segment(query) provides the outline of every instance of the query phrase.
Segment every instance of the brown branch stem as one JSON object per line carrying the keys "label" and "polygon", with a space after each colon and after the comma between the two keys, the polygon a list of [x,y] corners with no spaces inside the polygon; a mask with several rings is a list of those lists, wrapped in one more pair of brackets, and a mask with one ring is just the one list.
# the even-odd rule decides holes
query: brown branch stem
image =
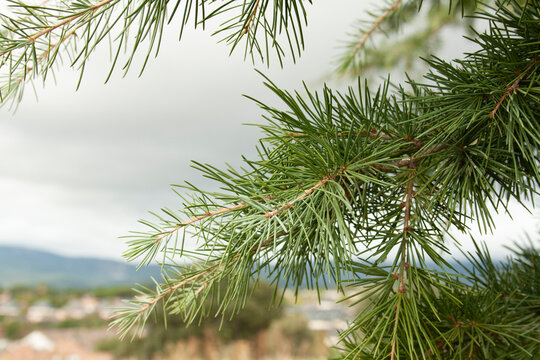
{"label": "brown branch stem", "polygon": [[325,177],[320,181],[310,188],[306,190],[299,196],[290,202],[288,202],[284,205],[283,205],[278,208],[264,214],[264,218],[268,219],[288,209],[294,204],[299,201],[305,198],[311,194],[316,190],[321,187],[329,181],[334,179],[340,173],[336,173]]}
{"label": "brown branch stem", "polygon": [[243,33],[245,34],[248,32],[251,22],[252,22],[258,8],[258,7],[260,0],[256,0],[255,4],[243,29]]}
{"label": "brown branch stem", "polygon": [[[324,185],[331,180],[344,173],[347,169],[343,166],[338,172],[328,175],[310,188],[302,192],[302,194],[293,200],[273,210],[263,214],[266,219],[268,219],[288,209],[296,203],[302,200]],[[249,204],[243,202],[242,203],[229,207],[207,212],[206,214],[194,217],[164,233],[160,234],[154,240],[155,243],[159,242],[163,239],[171,235],[180,229],[199,221],[206,219],[213,216],[220,215],[244,208]],[[433,146],[413,157],[393,161],[386,164],[372,164],[370,166],[381,171],[391,171],[398,167],[406,167],[417,161],[422,157],[441,151],[447,148],[449,146],[442,144]],[[265,196],[269,199],[274,198],[271,196]]]}
{"label": "brown branch stem", "polygon": [[[409,224],[410,218],[411,203],[414,195],[414,172],[416,168],[416,161],[412,161],[409,165],[411,172],[410,179],[406,191],[406,199],[404,205],[404,214],[403,237],[401,256],[401,262],[399,278],[398,294],[404,295],[406,291],[405,284],[405,274],[408,267],[407,260],[407,234],[413,230]],[[401,298],[396,306],[396,313],[394,321],[393,335],[391,353],[391,360],[394,360],[396,355],[397,337],[397,331],[399,319]]]}
{"label": "brown branch stem", "polygon": [[[378,130],[374,128],[368,133],[366,132],[360,133],[360,136],[365,137],[376,138],[391,139],[392,137],[386,133],[377,131]],[[297,132],[287,132],[286,135],[292,137],[307,137],[308,135],[309,134]],[[339,137],[345,137],[349,136],[349,133],[343,132],[338,132],[337,135]],[[325,135],[319,135],[321,137]],[[354,132],[353,135],[355,135]]]}
{"label": "brown branch stem", "polygon": [[206,214],[194,217],[185,222],[166,232],[156,237],[154,240],[155,244],[160,241],[164,238],[171,235],[182,228],[194,223],[216,215],[224,214],[233,211],[246,207],[247,203],[243,202],[231,207],[226,208],[222,208],[215,211],[207,212]]}
{"label": "brown branch stem", "polygon": [[416,167],[416,162],[427,156],[438,152],[448,148],[448,145],[442,144],[439,144],[432,146],[425,150],[420,152],[415,155],[411,157],[399,160],[394,161],[386,164],[373,164],[372,167],[382,171],[390,171],[397,167],[404,167],[411,166],[413,163]]}
{"label": "brown branch stem", "polygon": [[[205,270],[186,279],[174,285],[169,287],[165,292],[153,298],[140,308],[138,312],[141,314],[147,310],[153,305],[171,294],[175,291],[189,283],[196,280],[221,267],[224,263],[220,263],[210,267]],[[285,235],[289,233],[289,231],[283,231],[267,239],[263,242],[255,245],[251,248],[251,252],[255,254],[258,250],[266,248],[276,237]],[[195,292],[195,295],[197,295],[206,287],[210,284],[210,280],[206,280]],[[241,257],[240,252],[232,257],[232,262],[234,262]],[[298,228],[293,228],[290,232],[295,232]],[[220,272],[225,269],[221,268]]]}
{"label": "brown branch stem", "polygon": [[521,82],[528,72],[531,70],[538,60],[538,58],[534,58],[531,63],[518,77],[512,84],[512,85],[506,88],[505,91],[497,103],[494,108],[490,113],[489,117],[492,119],[494,118],[498,110],[504,101],[507,97],[515,92],[519,87],[520,82]]}
{"label": "brown branch stem", "polygon": [[[379,138],[387,140],[398,139],[398,138],[377,130],[378,129],[374,128],[370,132],[354,133],[352,135],[359,135],[362,137]],[[420,140],[410,136],[405,136],[404,139],[405,140],[412,143],[417,147],[420,148],[423,146],[423,142]],[[286,135],[292,137],[306,137],[309,135],[305,133],[295,132],[287,132]],[[338,132],[337,135],[339,137],[348,137],[350,133],[342,132]],[[322,137],[326,135],[318,135]],[[328,134],[331,135],[333,134]]]}
{"label": "brown branch stem", "polygon": [[179,288],[203,276],[217,268],[222,264],[218,264],[207,269],[202,272],[192,276],[174,285],[169,287],[167,291],[154,298],[145,304],[145,305],[138,310],[139,314],[143,313],[156,303],[169,295]]}
{"label": "brown branch stem", "polygon": [[27,42],[33,42],[42,36],[47,34],[58,28],[63,26],[89,13],[93,13],[100,8],[107,5],[112,2],[117,0],[103,0],[100,2],[92,5],[85,10],[79,13],[63,19],[57,23],[43,29],[31,36],[26,39]]}
{"label": "brown branch stem", "polygon": [[[43,60],[47,58],[51,51],[53,50],[60,45],[60,44],[73,35],[74,35],[77,29],[75,28],[68,32],[60,41],[56,43],[50,44],[48,49],[41,54],[37,61],[38,64],[42,62]],[[34,66],[27,66],[25,73],[16,80],[19,83],[25,80],[26,76],[29,72],[33,70]]]}
{"label": "brown branch stem", "polygon": [[397,10],[401,1],[402,0],[396,0],[384,13],[379,16],[371,26],[364,34],[359,42],[355,47],[354,50],[354,54],[356,54],[365,44],[369,37],[373,32],[382,22],[385,18],[389,16],[390,13]]}

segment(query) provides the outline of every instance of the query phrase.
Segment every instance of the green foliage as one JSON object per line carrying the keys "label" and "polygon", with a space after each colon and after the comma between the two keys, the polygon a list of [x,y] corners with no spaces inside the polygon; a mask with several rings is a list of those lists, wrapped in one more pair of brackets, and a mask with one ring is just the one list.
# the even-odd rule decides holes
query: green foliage
{"label": "green foliage", "polygon": [[46,302],[55,308],[59,308],[65,305],[69,299],[82,295],[84,292],[77,290],[61,290],[49,287],[45,285],[34,286],[36,287],[24,286],[16,286],[9,289],[10,294],[15,301],[22,303],[28,306],[40,301]]}
{"label": "green foliage", "polygon": [[[506,262],[498,264],[492,260],[486,248],[477,247],[477,254],[468,254],[468,259],[473,266],[467,270],[468,276],[458,275],[454,278],[449,278],[444,285],[450,292],[437,294],[431,299],[419,299],[415,306],[422,322],[420,329],[425,332],[422,336],[433,340],[433,348],[427,349],[421,347],[419,342],[411,341],[410,353],[417,353],[418,358],[467,359],[471,358],[492,359],[535,359],[539,356],[538,337],[539,316],[538,272],[540,261],[540,250],[532,248],[519,248],[513,258],[509,258]],[[356,331],[348,330],[344,351],[356,359],[371,359],[376,350],[376,346],[389,347],[389,343],[366,342],[361,336],[367,336],[378,324],[364,322],[365,318],[361,313],[356,321],[363,325]],[[368,312],[377,310],[379,296],[371,296]],[[404,333],[402,337],[419,335]],[[362,343],[367,344],[364,349],[357,345]]]}
{"label": "green foliage", "polygon": [[281,332],[285,335],[287,339],[290,339],[293,344],[300,344],[305,341],[312,341],[314,336],[312,332],[309,330],[307,321],[304,316],[298,315],[290,315],[282,318],[275,322],[275,326],[279,328]]}
{"label": "green foliage", "polygon": [[126,298],[132,296],[132,290],[130,286],[113,286],[111,287],[102,287],[90,290],[89,293],[98,298],[110,298],[117,297]]}
{"label": "green foliage", "polygon": [[11,340],[15,340],[20,338],[30,332],[31,327],[27,324],[16,321],[10,321],[3,324],[4,334],[7,339]]}
{"label": "green foliage", "polygon": [[106,325],[106,321],[96,315],[88,315],[81,319],[70,319],[64,320],[60,322],[55,323],[43,324],[42,327],[59,328],[63,329],[70,328],[98,328],[102,327]]}
{"label": "green foliage", "polygon": [[[409,68],[419,64],[417,60],[418,56],[429,56],[440,41],[441,30],[446,27],[469,26],[473,25],[474,17],[463,18],[463,15],[471,15],[478,5],[476,0],[452,1],[437,0],[427,1],[425,6],[423,0],[404,1],[400,0],[384,1],[382,6],[377,3],[377,10],[369,13],[371,19],[367,21],[359,21],[354,28],[345,47],[337,61],[336,74],[349,77],[361,75],[369,77],[374,70],[384,71],[394,68],[399,65],[405,65]],[[412,24],[416,25],[412,30],[406,26]],[[403,31],[404,27],[410,31]]]}
{"label": "green foliage", "polygon": [[[255,288],[252,295],[241,313],[234,317],[228,316],[233,312],[232,308],[227,309],[223,316],[201,318],[197,325],[188,326],[179,315],[164,314],[162,308],[156,311],[154,319],[149,320],[144,337],[134,339],[130,342],[112,339],[106,340],[98,345],[97,350],[110,351],[119,357],[128,356],[135,356],[139,359],[149,359],[157,353],[166,352],[166,344],[172,344],[181,339],[186,339],[190,337],[202,337],[209,331],[217,334],[220,340],[224,342],[240,339],[251,339],[261,331],[268,328],[273,321],[281,317],[281,308],[270,307],[274,289],[266,283],[260,283]],[[210,312],[211,304],[206,302],[206,312]]]}
{"label": "green foliage", "polygon": [[[229,316],[234,313],[234,308],[228,308],[221,319],[219,317],[213,320],[214,328],[220,329],[219,337],[226,341],[237,339],[252,339],[260,331],[269,327],[272,321],[282,316],[281,308],[272,305],[272,300],[274,288],[264,282],[260,282],[255,288],[249,299],[243,309],[235,316]],[[221,286],[225,289],[224,285]]]}
{"label": "green foliage", "polygon": [[[93,2],[86,0],[65,0],[37,5],[30,5],[18,0],[7,0],[14,15],[0,14],[0,18],[3,28],[0,32],[0,70],[4,79],[0,88],[0,97],[2,104],[9,98],[20,100],[26,80],[38,78],[46,79],[56,62],[63,56],[69,65],[80,70],[81,79],[87,62],[98,45],[108,40],[113,61],[107,80],[119,62],[124,61],[122,68],[125,72],[132,66],[136,53],[142,52],[144,56],[141,72],[151,55],[158,55],[164,26],[172,22],[176,15],[180,38],[185,28],[190,22],[195,27],[204,27],[208,21],[220,22],[214,34],[231,47],[231,51],[244,44],[246,57],[268,62],[274,53],[280,63],[288,52],[295,60],[304,47],[303,28],[306,24],[305,4],[310,0],[279,1],[273,2],[266,0],[235,0],[222,3],[210,0],[104,0]],[[122,59],[122,49],[127,53],[126,59]],[[278,37],[288,44],[284,47]]]}
{"label": "green foliage", "polygon": [[[362,82],[343,93],[326,87],[320,91],[287,92],[265,77],[265,84],[282,103],[280,109],[257,101],[265,115],[257,159],[244,159],[244,168],[223,170],[207,164],[193,163],[204,176],[217,182],[220,190],[206,191],[192,184],[177,186],[183,207],[179,210],[164,209],[151,221],[142,220],[148,232],[136,233],[129,239],[126,258],[144,265],[158,259],[164,267],[164,280],[153,288],[141,287],[112,324],[123,335],[137,335],[155,313],[174,315],[184,323],[205,322],[212,315],[224,321],[246,307],[255,287],[253,278],[268,277],[276,288],[270,298],[278,304],[281,299],[277,283],[284,283],[296,290],[305,283],[317,290],[330,278],[341,291],[346,286],[354,287],[356,300],[370,304],[342,333],[340,359],[529,359],[537,357],[539,338],[537,278],[528,273],[537,263],[537,250],[521,249],[509,263],[497,269],[485,251],[475,255],[475,269],[463,279],[448,263],[452,256],[444,243],[451,226],[466,232],[468,220],[474,219],[485,232],[495,227],[490,208],[506,211],[510,201],[522,202],[535,196],[539,184],[540,110],[540,0],[500,0],[483,5],[466,0],[449,2],[431,1],[425,9],[438,16],[428,33],[466,13],[489,24],[487,31],[470,31],[479,50],[451,63],[432,56],[426,60],[429,71],[422,83],[411,79],[403,86],[392,86],[388,80],[375,90]],[[8,25],[0,48],[1,66],[10,73],[2,94],[14,94],[22,82],[19,72],[46,75],[58,51],[56,44],[66,40],[71,31],[83,31],[82,47],[74,53],[73,62],[83,65],[96,44],[123,18],[116,44],[128,39],[128,28],[136,28],[132,55],[145,40],[150,50],[158,46],[163,23],[177,10],[167,13],[168,1],[103,1],[96,4],[69,2],[61,9],[15,5],[26,18],[6,19]],[[276,50],[279,60],[285,53],[277,41],[284,39],[294,57],[303,47],[304,2],[299,0],[269,2],[258,0],[225,2],[185,1],[182,27],[193,9],[197,24],[222,14],[230,16],[219,30],[233,50],[241,40],[247,42],[246,54],[269,60],[270,49]],[[359,43],[377,29],[394,30],[424,2],[395,0],[363,33]],[[366,67],[370,60],[369,50],[359,49],[346,59],[342,71]],[[186,238],[197,240],[196,252],[182,248]],[[441,16],[443,6],[448,6],[448,17]],[[439,268],[432,271],[427,262],[434,262]],[[262,33],[261,42],[256,41],[256,32]],[[130,54],[125,69],[133,63]],[[58,42],[50,45],[54,33]]]}

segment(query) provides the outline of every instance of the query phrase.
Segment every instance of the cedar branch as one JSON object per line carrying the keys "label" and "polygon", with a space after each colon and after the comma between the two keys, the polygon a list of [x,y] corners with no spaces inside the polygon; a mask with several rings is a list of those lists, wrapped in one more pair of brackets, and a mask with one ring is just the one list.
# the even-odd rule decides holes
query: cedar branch
{"label": "cedar branch", "polygon": [[[374,127],[370,132],[363,132],[359,134],[361,137],[380,138],[385,140],[396,139],[398,138],[393,136],[386,133],[379,131]],[[424,145],[422,141],[416,138],[409,136],[405,136],[404,139],[405,140],[412,143],[417,147],[420,148]],[[292,137],[306,137],[309,135],[305,133],[295,132],[287,132],[286,135]],[[347,137],[350,135],[345,132],[338,132],[337,135],[339,137]],[[320,135],[321,137],[326,135]],[[357,134],[352,133],[356,136]],[[329,136],[333,134],[328,134]]]}
{"label": "cedar branch", "polygon": [[233,211],[243,208],[248,204],[244,202],[231,207],[226,208],[222,208],[215,211],[210,211],[203,215],[197,216],[192,218],[186,222],[181,224],[170,230],[156,237],[154,241],[156,243],[160,241],[164,238],[171,235],[175,232],[182,228],[194,223],[216,215],[224,214]]}
{"label": "cedar branch", "polygon": [[243,29],[243,33],[245,34],[248,32],[251,22],[252,22],[257,10],[260,0],[256,0],[255,4]]}
{"label": "cedar branch", "polygon": [[212,271],[220,266],[220,264],[211,267],[207,269],[202,272],[188,278],[168,288],[167,291],[154,298],[148,302],[142,307],[139,309],[138,313],[141,314],[143,313],[156,303],[169,295],[179,288],[203,276]]}
{"label": "cedar branch", "polygon": [[[63,42],[70,37],[75,34],[77,28],[75,28],[68,32],[60,41],[56,43],[50,44],[48,49],[42,53],[38,59],[37,58],[37,63],[39,63],[46,59],[52,50],[53,50],[57,47]],[[19,83],[25,80],[26,76],[29,72],[33,70],[33,66],[27,66],[27,67],[24,74],[17,79],[18,84]]]}
{"label": "cedar branch", "polygon": [[312,187],[306,190],[299,196],[292,201],[287,203],[276,209],[272,211],[268,212],[264,214],[265,218],[268,219],[286,210],[296,203],[302,200],[324,185],[331,180],[335,179],[338,176],[344,173],[346,169],[345,167],[342,167],[340,171],[336,173],[326,176]]}
{"label": "cedar branch", "polygon": [[[398,294],[403,294],[406,292],[405,285],[405,271],[408,266],[406,262],[407,258],[407,234],[413,229],[409,226],[411,203],[414,193],[413,189],[415,180],[412,174],[407,187],[406,198],[404,206],[403,240],[401,256],[401,267],[399,277],[399,283]],[[394,322],[394,324],[391,353],[391,360],[394,360],[396,355],[397,332],[400,310],[400,302],[398,302],[396,306],[397,307]],[[412,161],[409,165],[411,172],[414,172],[416,168],[416,161]]]}
{"label": "cedar branch", "polygon": [[112,2],[117,0],[104,0],[100,2],[90,6],[85,10],[79,13],[69,17],[65,18],[57,23],[43,29],[26,39],[27,43],[33,42],[42,36],[47,34],[58,28],[63,26],[89,13],[93,13],[100,8],[107,5]]}
{"label": "cedar branch", "polygon": [[356,54],[365,44],[369,37],[376,28],[382,23],[385,18],[389,16],[390,13],[397,10],[401,1],[402,0],[396,0],[384,13],[380,15],[367,31],[365,32],[360,41],[355,47],[354,50],[354,54]]}
{"label": "cedar branch", "polygon": [[[431,147],[415,156],[390,162],[386,164],[372,164],[370,166],[381,171],[389,171],[393,170],[397,167],[406,167],[415,162],[420,158],[446,149],[448,146],[443,144],[439,144]],[[223,214],[244,208],[249,204],[243,202],[232,207],[222,208],[215,211],[210,211],[203,215],[197,216],[192,218],[186,222],[179,225],[166,232],[161,234],[154,239],[155,243],[160,242],[162,239],[171,235],[182,228],[210,217]],[[329,181],[334,179],[345,172],[346,168],[342,167],[340,171],[325,177],[310,188],[306,190],[298,197],[274,210],[264,213],[264,217],[268,219],[286,210],[299,201],[304,199]],[[273,196],[267,196],[265,197],[271,199]]]}
{"label": "cedar branch", "polygon": [[490,113],[489,117],[492,119],[496,116],[495,115],[502,104],[507,97],[515,92],[519,88],[519,84],[536,63],[538,60],[538,58],[534,58],[531,63],[520,75],[513,83],[513,84],[505,89],[505,91],[497,103],[495,107]]}
{"label": "cedar branch", "polygon": [[[171,294],[175,291],[191,282],[192,282],[221,267],[224,263],[220,263],[210,267],[205,270],[182,281],[174,285],[169,287],[165,292],[153,298],[138,310],[138,313],[141,314],[147,310],[153,305]],[[253,253],[257,252],[257,250],[265,248],[276,238],[297,230],[299,228],[295,228],[290,231],[283,231],[267,239],[263,242],[255,245],[251,248],[251,252]],[[209,285],[210,281],[206,280],[195,292],[197,296],[203,289]],[[233,262],[240,258],[241,254],[238,253],[231,258]],[[220,271],[224,270],[222,267]]]}

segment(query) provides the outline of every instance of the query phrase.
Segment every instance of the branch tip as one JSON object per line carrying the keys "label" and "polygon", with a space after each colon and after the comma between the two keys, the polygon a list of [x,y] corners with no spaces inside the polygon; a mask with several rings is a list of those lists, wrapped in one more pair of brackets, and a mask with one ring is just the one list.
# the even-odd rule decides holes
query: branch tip
{"label": "branch tip", "polygon": [[363,47],[370,36],[373,32],[384,20],[387,17],[393,12],[397,10],[401,2],[401,0],[395,0],[393,4],[382,14],[378,17],[368,30],[365,32],[360,41],[355,47],[354,50],[354,54],[355,54]]}

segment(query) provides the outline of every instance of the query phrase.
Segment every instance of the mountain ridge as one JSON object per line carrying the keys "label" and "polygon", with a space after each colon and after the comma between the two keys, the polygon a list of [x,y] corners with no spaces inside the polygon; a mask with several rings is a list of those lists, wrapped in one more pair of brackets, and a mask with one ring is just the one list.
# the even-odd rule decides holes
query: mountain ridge
{"label": "mountain ridge", "polygon": [[91,257],[68,257],[44,250],[38,250],[12,245],[0,245],[0,287],[10,287],[19,285],[26,286],[33,286],[41,284],[57,288],[89,288],[125,285],[132,285],[136,283],[151,283],[151,277],[161,278],[161,268],[156,265],[144,267],[137,271],[135,265],[114,260]]}

